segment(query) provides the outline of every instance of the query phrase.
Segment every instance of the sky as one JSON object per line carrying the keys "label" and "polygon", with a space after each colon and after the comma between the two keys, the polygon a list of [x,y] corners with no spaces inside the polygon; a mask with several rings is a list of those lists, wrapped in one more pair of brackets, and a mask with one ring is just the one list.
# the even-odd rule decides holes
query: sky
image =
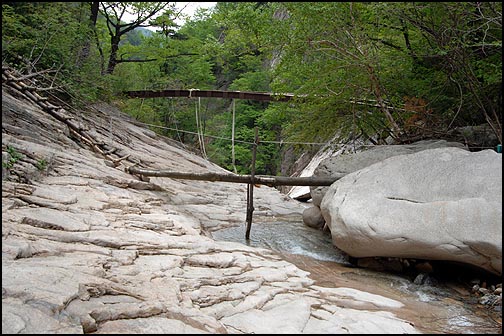
{"label": "sky", "polygon": [[190,15],[192,16],[198,8],[207,8],[212,7],[216,5],[216,2],[175,2],[177,8],[180,9],[187,5],[184,11],[185,14]]}

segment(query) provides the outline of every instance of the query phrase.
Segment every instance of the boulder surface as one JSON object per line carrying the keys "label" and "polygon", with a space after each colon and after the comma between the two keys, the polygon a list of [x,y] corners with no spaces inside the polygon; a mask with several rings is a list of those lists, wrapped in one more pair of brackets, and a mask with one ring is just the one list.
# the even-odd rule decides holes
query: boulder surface
{"label": "boulder surface", "polygon": [[337,247],[354,257],[369,257],[373,256],[413,258],[454,261],[473,265],[499,275],[502,271],[502,155],[492,150],[472,152],[457,148],[448,147],[427,150],[407,155],[394,156],[347,175],[330,186],[321,203],[322,214],[330,228],[333,242]]}

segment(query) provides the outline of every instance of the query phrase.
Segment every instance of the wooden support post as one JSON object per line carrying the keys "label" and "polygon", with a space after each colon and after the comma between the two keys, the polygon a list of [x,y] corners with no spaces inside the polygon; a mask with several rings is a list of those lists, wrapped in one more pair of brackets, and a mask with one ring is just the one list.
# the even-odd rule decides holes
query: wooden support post
{"label": "wooden support post", "polygon": [[232,136],[231,140],[232,152],[232,164],[234,173],[237,174],[237,170],[235,164],[235,141],[235,99],[233,99],[232,102]]}
{"label": "wooden support post", "polygon": [[[253,208],[253,204],[251,194],[251,189],[253,186],[253,184],[248,182],[247,187],[247,197],[246,206],[247,204],[246,213],[246,230],[245,237],[247,241],[248,239],[249,241],[252,218]],[[253,195],[253,190],[252,192],[252,197]]]}
{"label": "wooden support post", "polygon": [[256,126],[255,131],[255,138],[253,146],[252,156],[251,173],[251,179],[249,184],[248,182],[247,195],[247,201],[246,232],[245,238],[248,240],[250,239],[250,233],[252,222],[252,215],[254,210],[253,203],[253,193],[254,183],[255,167],[256,155],[257,147],[259,142],[258,133],[258,129]]}

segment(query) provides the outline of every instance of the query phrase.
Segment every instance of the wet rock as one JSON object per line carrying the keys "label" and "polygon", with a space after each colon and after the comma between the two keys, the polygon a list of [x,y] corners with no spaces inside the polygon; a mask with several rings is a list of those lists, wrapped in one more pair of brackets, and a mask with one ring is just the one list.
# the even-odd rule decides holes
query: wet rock
{"label": "wet rock", "polygon": [[415,278],[413,282],[416,285],[435,286],[438,285],[438,281],[432,276],[428,273],[419,273]]}
{"label": "wet rock", "polygon": [[492,305],[496,302],[497,298],[497,296],[491,294],[487,294],[485,293],[479,300],[478,302],[483,305]]}
{"label": "wet rock", "polygon": [[415,278],[413,282],[417,285],[421,285],[424,284],[425,280],[428,276],[428,274],[424,273],[419,273]]}
{"label": "wet rock", "polygon": [[399,259],[395,258],[380,258],[377,257],[373,258],[357,258],[357,266],[361,267],[368,268],[379,271],[388,271],[392,272],[401,273],[404,269],[403,267],[404,265]]}
{"label": "wet rock", "polygon": [[474,285],[478,285],[479,286],[481,282],[481,280],[476,278],[475,279],[471,279],[470,282],[470,284]]}
{"label": "wet rock", "polygon": [[320,229],[324,227],[325,221],[323,217],[319,207],[313,207],[305,209],[303,213],[303,221],[305,225],[318,229]]}
{"label": "wet rock", "polygon": [[489,291],[488,289],[484,288],[480,288],[479,287],[478,292],[484,295],[488,293]]}

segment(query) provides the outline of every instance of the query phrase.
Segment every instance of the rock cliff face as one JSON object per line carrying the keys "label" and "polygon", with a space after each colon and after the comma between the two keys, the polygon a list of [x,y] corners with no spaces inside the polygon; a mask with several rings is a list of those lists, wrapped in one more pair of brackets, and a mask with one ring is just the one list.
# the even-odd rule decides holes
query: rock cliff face
{"label": "rock cliff face", "polygon": [[[126,173],[124,169],[134,164],[151,169],[169,169],[190,172],[223,171],[219,167],[183,150],[170,141],[134,124],[133,120],[112,107],[102,104],[83,110],[67,110],[65,118],[56,119],[15,90],[2,87],[2,157],[4,169],[2,176],[2,333],[343,333],[416,333],[414,326],[394,315],[403,303],[385,297],[346,288],[327,288],[315,286],[306,272],[283,260],[271,251],[236,243],[215,241],[204,234],[223,227],[244,224],[247,186],[237,184],[155,178],[145,181]],[[305,207],[271,188],[262,187],[255,190],[255,216],[300,216]],[[76,128],[68,128],[68,119]]]}

